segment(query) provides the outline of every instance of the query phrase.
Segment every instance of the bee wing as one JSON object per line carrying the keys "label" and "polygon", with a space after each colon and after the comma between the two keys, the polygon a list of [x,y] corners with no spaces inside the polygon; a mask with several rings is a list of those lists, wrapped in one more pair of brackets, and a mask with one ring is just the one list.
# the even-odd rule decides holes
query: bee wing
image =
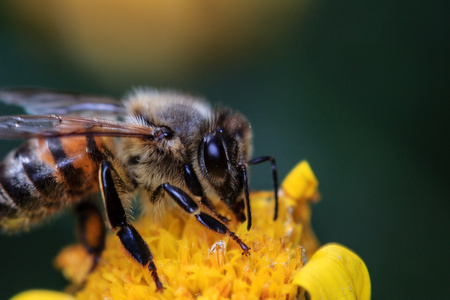
{"label": "bee wing", "polygon": [[35,115],[48,115],[52,114],[61,115],[76,115],[91,116],[112,117],[120,116],[125,114],[125,109],[122,103],[115,99],[107,97],[94,96],[72,93],[34,89],[4,89],[0,91],[0,101],[4,103],[23,107],[28,114]]}
{"label": "bee wing", "polygon": [[9,139],[42,138],[89,135],[102,136],[127,137],[134,137],[143,138],[151,140],[155,139],[156,135],[161,133],[153,128],[122,122],[103,119],[96,119],[80,117],[60,116],[50,115],[52,116],[36,116],[25,115],[21,116],[0,116],[0,138]]}

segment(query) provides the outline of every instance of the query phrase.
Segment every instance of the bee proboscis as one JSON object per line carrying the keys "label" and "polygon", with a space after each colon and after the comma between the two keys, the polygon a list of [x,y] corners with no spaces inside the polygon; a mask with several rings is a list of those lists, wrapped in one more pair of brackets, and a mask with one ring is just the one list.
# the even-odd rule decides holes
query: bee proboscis
{"label": "bee proboscis", "polygon": [[248,166],[267,161],[271,162],[275,194],[275,208],[274,219],[277,219],[278,203],[277,192],[278,184],[275,160],[270,156],[266,156],[250,159],[252,134],[250,125],[244,116],[225,108],[212,108],[207,102],[192,96],[175,92],[146,89],[135,90],[127,95],[123,102],[111,98],[31,89],[0,90],[0,100],[5,103],[23,106],[29,115],[5,116],[0,117],[0,139],[28,139],[24,144],[10,153],[0,164],[0,230],[12,232],[22,230],[67,207],[73,207],[79,219],[78,231],[80,241],[98,261],[104,246],[105,232],[100,211],[90,198],[97,193],[101,193],[109,226],[114,229],[123,246],[136,261],[150,270],[158,290],[162,288],[150,249],[137,231],[129,222],[125,213],[132,193],[139,191],[143,202],[160,203],[171,202],[192,216],[209,229],[222,234],[228,234],[242,249],[246,255],[250,249],[227,225],[229,220],[216,210],[215,199],[223,202],[239,222],[247,221],[247,229],[251,227],[251,212],[248,188]]}

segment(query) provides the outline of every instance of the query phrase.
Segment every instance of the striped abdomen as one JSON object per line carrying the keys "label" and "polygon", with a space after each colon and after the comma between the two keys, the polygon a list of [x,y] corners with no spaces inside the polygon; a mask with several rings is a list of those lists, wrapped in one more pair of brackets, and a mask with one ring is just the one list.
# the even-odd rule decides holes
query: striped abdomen
{"label": "striped abdomen", "polygon": [[105,139],[89,136],[81,137],[38,139],[29,140],[16,150],[11,152],[0,164],[0,231],[18,230],[26,228],[30,225],[57,211],[78,201],[99,190],[98,183],[98,167],[100,162],[110,155],[104,143]]}

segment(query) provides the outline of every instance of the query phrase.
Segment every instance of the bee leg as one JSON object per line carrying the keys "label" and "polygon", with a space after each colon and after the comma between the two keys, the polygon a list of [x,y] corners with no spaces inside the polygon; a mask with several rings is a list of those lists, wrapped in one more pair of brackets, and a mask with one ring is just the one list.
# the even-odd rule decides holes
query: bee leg
{"label": "bee leg", "polygon": [[95,268],[99,260],[101,254],[104,248],[105,240],[105,228],[102,216],[97,206],[92,203],[87,201],[83,201],[78,204],[75,208],[75,212],[77,216],[78,225],[77,231],[77,235],[79,240],[83,245],[89,254],[92,254],[94,258],[92,268],[91,266],[91,271]]}
{"label": "bee leg", "polygon": [[216,212],[216,210],[213,204],[210,200],[210,199],[205,196],[201,198],[201,203],[205,205],[211,212],[214,215],[222,222],[226,224],[227,224],[231,221],[228,218]]}
{"label": "bee leg", "polygon": [[199,222],[209,229],[216,232],[223,234],[227,234],[241,247],[243,251],[242,255],[248,255],[250,248],[233,232],[224,224],[212,216],[206,213],[200,211],[198,204],[185,192],[183,190],[168,183],[161,184],[157,189],[162,189],[185,211],[190,214],[193,214]]}
{"label": "bee leg", "polygon": [[272,175],[273,179],[275,203],[275,207],[274,218],[273,220],[276,220],[278,215],[278,179],[276,163],[275,158],[274,158],[270,156],[261,156],[263,157],[258,157],[253,159],[249,161],[248,162],[249,165],[258,164],[263,162],[270,161],[271,163]]}
{"label": "bee leg", "polygon": [[113,173],[114,169],[110,161],[106,161],[101,164],[100,171],[100,177],[101,189],[105,205],[107,216],[110,224],[113,229],[118,228],[117,234],[122,244],[129,254],[139,263],[144,267],[148,265],[148,268],[150,272],[158,290],[162,290],[163,286],[157,274],[157,268],[153,261],[153,256],[147,244],[133,226],[127,222],[127,218],[114,182]]}
{"label": "bee leg", "polygon": [[216,210],[213,204],[204,194],[203,189],[193,169],[192,164],[187,164],[183,166],[184,176],[185,181],[188,188],[191,193],[196,196],[201,197],[201,203],[205,205],[209,209],[213,215],[217,216],[223,223],[227,224],[231,221],[229,219],[219,214]]}

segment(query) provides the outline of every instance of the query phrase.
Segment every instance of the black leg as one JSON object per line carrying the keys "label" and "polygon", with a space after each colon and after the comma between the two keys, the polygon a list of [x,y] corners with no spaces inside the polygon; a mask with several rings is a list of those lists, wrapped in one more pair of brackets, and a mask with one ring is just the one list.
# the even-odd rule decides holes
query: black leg
{"label": "black leg", "polygon": [[226,224],[227,224],[231,221],[228,218],[218,213],[217,212],[213,204],[210,199],[205,196],[201,198],[201,203],[207,207],[211,212],[214,215],[222,222]]}
{"label": "black leg", "polygon": [[194,195],[200,197],[204,197],[203,189],[198,179],[192,166],[192,164],[187,164],[183,166],[183,168],[184,178],[187,186],[190,192]]}
{"label": "black leg", "polygon": [[[201,203],[209,209],[213,215],[217,216],[220,220],[226,224],[228,224],[230,220],[222,215],[218,214],[212,202],[204,194],[203,189],[197,177],[191,164],[187,164],[183,166],[184,178],[187,186],[190,192],[194,195],[201,198]],[[152,195],[152,202],[154,202],[154,198],[156,198],[155,194],[159,194],[159,190],[155,191]]]}
{"label": "black leg", "polygon": [[240,246],[243,251],[243,255],[248,255],[250,249],[234,232],[230,231],[228,227],[212,216],[200,211],[198,204],[185,192],[183,190],[168,183],[164,183],[157,188],[157,190],[163,189],[183,210],[190,214],[193,214],[199,222],[209,229],[216,232],[223,234],[227,234]]}
{"label": "black leg", "polygon": [[97,264],[99,260],[101,254],[104,248],[105,240],[105,228],[101,214],[96,205],[87,201],[85,201],[78,204],[75,208],[75,212],[77,216],[77,235],[79,240],[83,245],[86,249],[89,254],[92,254],[94,258],[93,263],[91,270],[93,270]]}
{"label": "black leg", "polygon": [[[118,236],[123,246],[133,258],[143,266],[148,266],[150,272],[158,290],[162,290],[163,286],[157,274],[157,270],[153,260],[152,254],[147,244],[133,226],[127,222],[127,218],[114,182],[113,173],[116,173],[112,165],[109,161],[106,161],[101,164],[100,173],[101,188],[107,215],[109,222],[112,228],[118,228],[117,236]],[[116,178],[117,180],[121,180],[120,178]]]}
{"label": "black leg", "polygon": [[239,167],[241,171],[243,178],[244,186],[244,190],[247,212],[247,230],[250,230],[252,225],[252,218],[250,202],[249,196],[248,183],[247,168],[244,164],[240,164]]}
{"label": "black leg", "polygon": [[262,157],[258,157],[253,159],[248,162],[249,165],[258,164],[263,162],[270,161],[271,163],[272,172],[274,189],[275,203],[274,221],[275,219],[276,221],[278,214],[278,178],[277,171],[276,162],[274,158],[270,156],[264,156]]}

